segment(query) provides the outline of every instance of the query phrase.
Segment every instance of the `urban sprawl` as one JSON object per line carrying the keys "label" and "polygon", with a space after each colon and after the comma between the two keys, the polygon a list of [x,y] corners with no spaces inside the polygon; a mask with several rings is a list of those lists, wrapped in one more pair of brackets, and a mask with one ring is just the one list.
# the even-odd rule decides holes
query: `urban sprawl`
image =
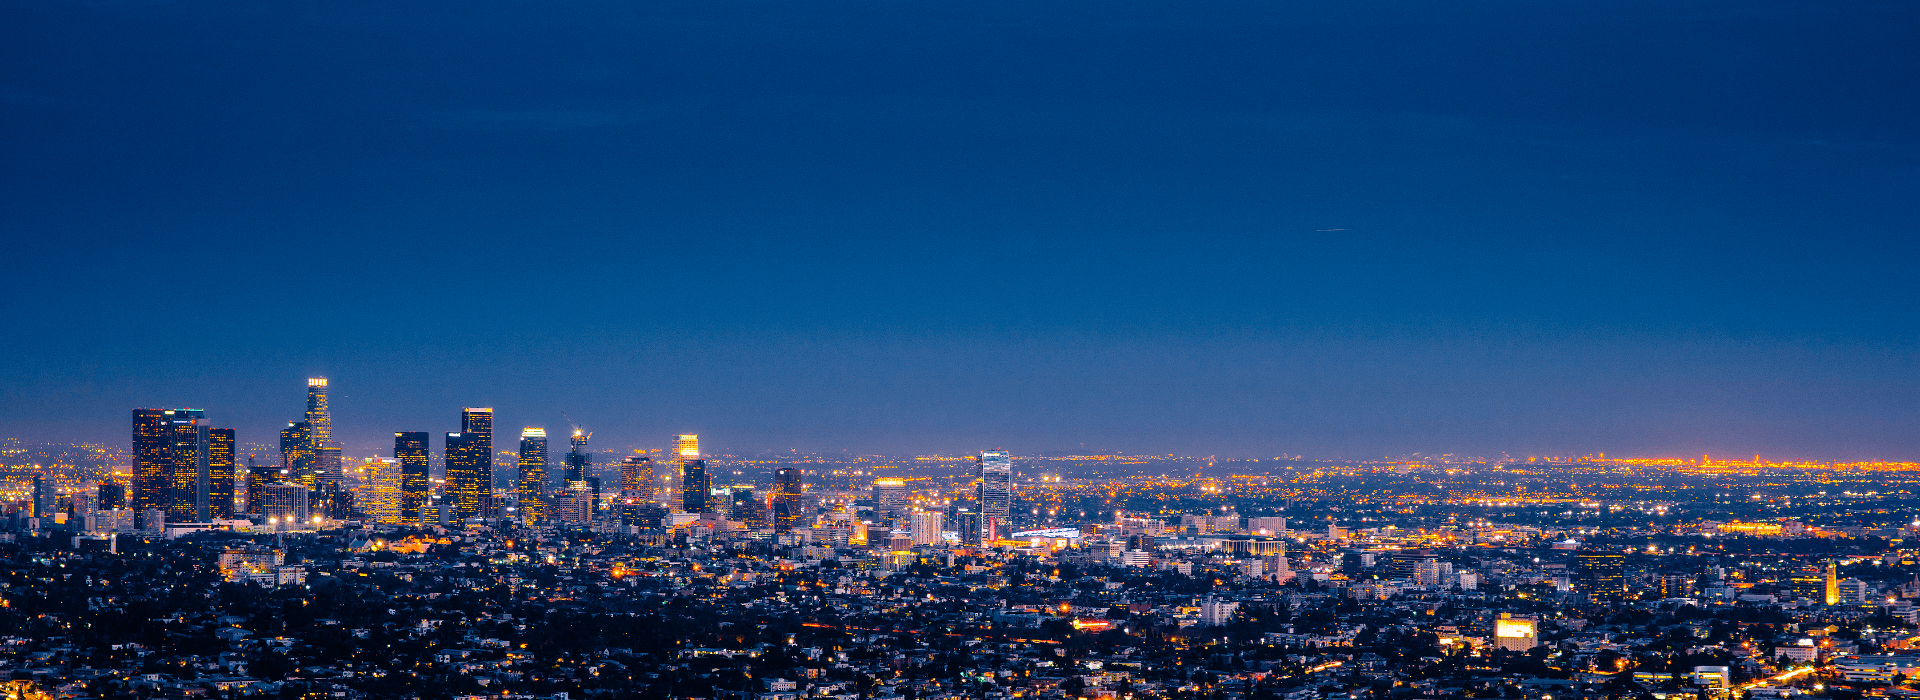
{"label": "urban sprawl", "polygon": [[542,428],[522,429],[516,450],[495,450],[491,408],[462,409],[458,433],[396,432],[391,454],[348,460],[334,440],[325,379],[309,379],[305,414],[279,434],[277,450],[251,450],[197,409],[135,409],[126,446],[4,444],[5,514],[0,520],[0,653],[6,698],[274,698],[848,700],[1416,700],[1461,698],[1719,700],[1920,696],[1920,500],[1920,464],[1579,457],[1222,460],[1116,454],[849,456],[703,453],[696,435],[675,435],[663,449],[593,450],[589,431],[573,425],[556,460]]}

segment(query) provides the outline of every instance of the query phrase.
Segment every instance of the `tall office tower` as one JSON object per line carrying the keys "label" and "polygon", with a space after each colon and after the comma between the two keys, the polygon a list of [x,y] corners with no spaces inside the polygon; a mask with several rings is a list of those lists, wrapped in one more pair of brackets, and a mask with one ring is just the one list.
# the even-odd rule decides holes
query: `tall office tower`
{"label": "tall office tower", "polygon": [[911,514],[911,536],[913,545],[940,545],[945,543],[944,536],[944,513],[937,511],[916,511]]}
{"label": "tall office tower", "polygon": [[775,469],[774,478],[774,491],[772,503],[774,526],[777,532],[791,532],[798,526],[801,518],[803,491],[800,468],[795,465],[783,465]]}
{"label": "tall office tower", "polygon": [[704,460],[692,459],[682,461],[682,510],[688,513],[708,513],[708,501],[711,484]]}
{"label": "tall office tower", "polygon": [[976,495],[982,530],[982,542],[989,544],[1007,536],[1010,531],[1010,514],[1012,499],[1012,465],[1009,453],[1003,450],[984,451],[977,459],[977,475],[980,479]]}
{"label": "tall office tower", "polygon": [[250,516],[264,516],[265,485],[281,480],[277,468],[272,465],[260,465],[254,455],[250,454],[247,461],[246,482],[246,513]]}
{"label": "tall office tower", "polygon": [[32,485],[32,517],[48,519],[41,527],[50,526],[55,513],[57,497],[54,492],[52,483],[42,475],[34,474]]}
{"label": "tall office tower", "polygon": [[905,481],[899,478],[883,477],[874,480],[872,486],[872,497],[877,517],[889,523],[906,515],[906,494]]}
{"label": "tall office tower", "polygon": [[312,448],[312,489],[324,492],[337,492],[344,488],[344,465],[340,447],[331,445],[319,446]]}
{"label": "tall office tower", "polygon": [[306,421],[290,422],[288,427],[282,430],[280,439],[281,459],[281,480],[291,483],[298,483],[310,489],[314,487],[313,474],[313,465],[314,457],[309,438],[309,425]]}
{"label": "tall office tower", "polygon": [[488,454],[480,448],[478,435],[469,433],[452,432],[446,434],[444,451],[446,495],[450,508],[449,524],[456,524],[464,519],[478,516],[482,512],[484,498],[490,494],[490,470],[486,462]]}
{"label": "tall office tower", "polygon": [[591,464],[591,457],[587,447],[591,434],[577,427],[572,432],[570,440],[571,448],[565,459],[564,480],[569,487],[578,482],[585,482],[589,475]]}
{"label": "tall office tower", "polygon": [[[704,463],[700,458],[698,434],[676,434],[674,438],[673,458],[681,470],[681,486],[680,507],[683,512],[702,512],[698,510],[688,510],[687,503],[699,503],[704,508],[708,495],[708,489],[704,485],[700,487],[698,496],[687,489],[690,483],[710,484],[710,479],[706,478]],[[699,468],[690,472],[690,465],[699,461]],[[691,474],[697,474],[699,478],[689,481]]]}
{"label": "tall office tower", "polygon": [[543,428],[525,427],[521,435],[519,448],[518,471],[516,476],[517,498],[521,516],[528,521],[546,520],[547,515],[544,500],[548,491],[547,471],[548,461],[547,435]]}
{"label": "tall office tower", "polygon": [[1830,606],[1839,604],[1840,600],[1839,587],[1837,577],[1837,566],[1835,561],[1831,559],[1827,562],[1823,600],[1824,604]]}
{"label": "tall office tower", "polygon": [[622,498],[649,503],[654,501],[654,473],[651,459],[644,456],[627,456],[620,464]]}
{"label": "tall office tower", "polygon": [[208,502],[210,445],[209,425],[202,409],[174,409],[166,412],[170,428],[169,432],[170,470],[169,481],[171,485],[167,515],[169,522],[206,522],[209,508]]}
{"label": "tall office tower", "polygon": [[160,409],[132,409],[132,443],[133,473],[131,478],[133,507],[135,511],[143,514],[148,510],[169,508],[171,489],[171,463],[170,450],[171,426],[165,411]]}
{"label": "tall office tower", "polygon": [[398,459],[373,457],[366,460],[362,467],[363,479],[353,489],[353,504],[373,522],[381,524],[399,524],[401,519],[402,465]]}
{"label": "tall office tower", "polygon": [[96,508],[100,510],[118,510],[127,508],[126,490],[118,484],[106,481],[96,483]]}
{"label": "tall office tower", "polygon": [[464,519],[484,516],[486,500],[492,493],[492,408],[462,408],[462,432],[448,434],[445,452],[447,490],[451,503],[449,523],[457,525]]}
{"label": "tall office tower", "polygon": [[328,404],[328,380],[324,378],[308,378],[306,421],[310,427],[309,438],[312,446],[316,448],[331,446],[331,422]]}
{"label": "tall office tower", "polygon": [[403,524],[418,525],[424,523],[430,503],[431,489],[428,432],[396,432],[393,458],[401,463],[401,520]]}
{"label": "tall office tower", "polygon": [[206,499],[209,505],[208,513],[209,519],[233,519],[235,515],[235,429],[212,429],[208,431],[209,437],[209,455]]}

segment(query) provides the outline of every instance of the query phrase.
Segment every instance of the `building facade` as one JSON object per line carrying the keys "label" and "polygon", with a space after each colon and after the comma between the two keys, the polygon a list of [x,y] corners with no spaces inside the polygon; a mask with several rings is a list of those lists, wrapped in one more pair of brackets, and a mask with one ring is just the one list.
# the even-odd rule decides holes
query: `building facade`
{"label": "building facade", "polygon": [[301,484],[311,489],[313,485],[313,457],[311,445],[308,439],[308,423],[304,421],[289,422],[288,427],[281,431],[280,442],[282,479],[289,482]]}
{"label": "building facade", "polygon": [[689,513],[708,513],[711,484],[704,459],[684,460],[682,464],[681,493],[681,506],[683,511]]}
{"label": "building facade", "polygon": [[427,515],[431,494],[430,469],[430,458],[427,432],[396,432],[393,458],[401,464],[401,494],[400,517],[402,523],[415,525],[421,524]]}
{"label": "building facade", "polygon": [[576,427],[570,437],[570,449],[565,458],[565,466],[563,480],[569,488],[576,483],[584,483],[591,475],[591,454],[588,448],[591,433]]}
{"label": "building facade", "polygon": [[399,524],[401,520],[401,510],[403,475],[402,465],[398,459],[373,457],[363,463],[360,483],[354,488],[354,506],[366,515],[371,522],[382,524]]}
{"label": "building facade", "polygon": [[207,522],[209,513],[210,427],[202,409],[174,409],[167,411],[169,426],[169,475],[170,491],[167,512],[168,522]]}
{"label": "building facade", "polygon": [[913,545],[941,545],[945,543],[944,536],[944,513],[939,511],[922,510],[913,512],[910,517],[910,522]]}
{"label": "building facade", "polygon": [[447,492],[451,503],[451,516],[454,522],[470,518],[483,517],[485,512],[485,499],[492,494],[492,408],[469,408],[462,409],[462,432],[447,434],[445,451]]}
{"label": "building facade", "polygon": [[516,491],[521,517],[529,521],[541,521],[548,517],[544,501],[549,491],[547,471],[548,463],[548,448],[546,430],[536,427],[525,427],[522,432],[520,440],[516,479]]}
{"label": "building facade", "polygon": [[989,450],[981,453],[977,460],[977,475],[979,482],[977,486],[976,497],[982,530],[981,541],[987,543],[1006,537],[1011,531],[1012,475],[1012,464],[1010,454],[1004,450]]}
{"label": "building facade", "polygon": [[279,530],[302,529],[310,525],[312,517],[309,500],[310,494],[307,488],[297,483],[280,482],[266,485],[263,509],[270,525]]}
{"label": "building facade", "polygon": [[235,429],[209,429],[209,452],[207,489],[208,519],[232,519],[236,517],[236,442]]}
{"label": "building facade", "polygon": [[804,493],[800,467],[796,465],[783,465],[776,468],[774,474],[774,491],[772,501],[772,516],[776,532],[791,532],[801,525]]}
{"label": "building facade", "polygon": [[133,471],[131,480],[133,508],[141,514],[149,510],[168,508],[171,501],[171,461],[170,440],[171,426],[164,409],[132,409],[132,443]]}
{"label": "building facade", "polygon": [[310,444],[315,447],[332,446],[330,410],[328,404],[328,380],[324,378],[309,378],[306,403],[305,420],[309,427],[309,436]]}
{"label": "building facade", "polygon": [[906,488],[904,479],[889,477],[884,477],[873,480],[871,495],[876,515],[884,522],[890,524],[905,517],[907,513],[906,504]]}

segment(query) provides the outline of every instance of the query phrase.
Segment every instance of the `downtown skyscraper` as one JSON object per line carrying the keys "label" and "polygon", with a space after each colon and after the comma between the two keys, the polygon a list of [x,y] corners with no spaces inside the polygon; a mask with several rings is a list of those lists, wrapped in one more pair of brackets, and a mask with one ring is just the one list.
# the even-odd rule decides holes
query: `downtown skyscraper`
{"label": "downtown skyscraper", "polygon": [[254,455],[250,454],[247,461],[246,495],[246,515],[264,517],[264,506],[266,495],[265,487],[269,484],[285,481],[285,475],[282,470],[272,464],[262,465],[258,463]]}
{"label": "downtown skyscraper", "polygon": [[171,425],[164,409],[132,409],[132,455],[133,459],[132,490],[132,507],[142,519],[149,510],[166,510],[171,502]]}
{"label": "downtown skyscraper", "polygon": [[281,480],[291,483],[298,483],[310,489],[314,488],[313,471],[314,454],[310,438],[309,423],[305,421],[292,421],[280,434],[281,468]]}
{"label": "downtown skyscraper", "polygon": [[328,401],[328,379],[322,377],[307,379],[307,392],[305,420],[309,427],[309,439],[315,448],[331,446],[331,419]]}
{"label": "downtown skyscraper", "polygon": [[155,525],[145,521],[149,512],[157,510],[167,522],[206,522],[214,518],[232,518],[234,513],[233,433],[231,429],[213,430],[202,409],[134,409],[132,414],[133,480],[133,506],[146,527]]}
{"label": "downtown skyscraper", "polygon": [[518,505],[521,516],[529,521],[544,521],[547,516],[545,502],[548,490],[548,448],[546,430],[536,427],[525,427],[521,433],[517,466],[516,487]]}
{"label": "downtown skyscraper", "polygon": [[702,513],[709,512],[709,507],[719,505],[710,503],[711,495],[711,479],[707,472],[704,460],[693,459],[682,461],[681,502],[682,510],[687,513]]}
{"label": "downtown skyscraper", "polygon": [[653,464],[650,458],[636,455],[626,457],[620,465],[621,475],[621,494],[623,498],[632,501],[651,503],[654,499],[655,489]]}
{"label": "downtown skyscraper", "polygon": [[570,439],[570,450],[565,457],[565,467],[563,479],[567,488],[572,489],[585,484],[590,475],[591,467],[591,455],[587,446],[591,433],[575,426]]}
{"label": "downtown skyscraper", "polygon": [[791,532],[800,525],[803,506],[803,487],[801,470],[797,465],[787,464],[776,467],[774,474],[774,488],[771,507],[775,532]]}
{"label": "downtown skyscraper", "polygon": [[401,463],[397,459],[374,457],[365,460],[360,467],[361,479],[352,489],[354,509],[360,512],[371,522],[381,524],[399,524],[403,476]]}
{"label": "downtown skyscraper", "polygon": [[202,516],[206,520],[231,519],[236,518],[236,454],[235,431],[229,428],[223,429],[217,428],[208,430],[208,452],[207,477],[204,481],[203,499],[208,506]]}
{"label": "downtown skyscraper", "polygon": [[168,499],[167,518],[169,522],[205,522],[209,504],[208,500],[210,449],[210,425],[201,409],[174,409],[166,411],[169,426],[170,490]]}
{"label": "downtown skyscraper", "polygon": [[304,414],[307,434],[308,468],[303,481],[310,489],[320,492],[322,499],[336,515],[345,510],[339,502],[345,498],[344,489],[345,468],[340,447],[331,440],[332,426],[328,397],[329,379],[322,377],[307,379],[306,409]]}
{"label": "downtown skyscraper", "polygon": [[[280,434],[281,468],[278,481],[300,484],[311,491],[320,492],[319,499],[332,507],[336,514],[343,512],[347,495],[344,490],[345,470],[340,448],[331,441],[332,425],[328,396],[329,380],[323,377],[307,378],[307,390],[303,420],[290,421]],[[249,505],[249,512],[256,510]]]}
{"label": "downtown skyscraper", "polygon": [[700,457],[698,434],[680,434],[675,436],[674,445],[674,455],[681,468],[681,493],[680,504],[683,511],[689,513],[701,513],[708,511],[711,486],[711,481],[706,469],[706,464]]}
{"label": "downtown skyscraper", "polygon": [[1012,464],[1010,454],[1004,450],[983,451],[976,461],[978,482],[976,494],[981,531],[981,542],[990,544],[1009,535],[1012,497]]}
{"label": "downtown skyscraper", "polygon": [[401,476],[401,486],[400,519],[403,524],[416,525],[421,524],[431,497],[429,437],[428,432],[396,432],[392,458],[400,462]]}
{"label": "downtown skyscraper", "polygon": [[447,433],[445,447],[447,494],[451,502],[453,521],[484,516],[487,499],[491,496],[492,472],[492,408],[469,408],[462,409],[462,431]]}

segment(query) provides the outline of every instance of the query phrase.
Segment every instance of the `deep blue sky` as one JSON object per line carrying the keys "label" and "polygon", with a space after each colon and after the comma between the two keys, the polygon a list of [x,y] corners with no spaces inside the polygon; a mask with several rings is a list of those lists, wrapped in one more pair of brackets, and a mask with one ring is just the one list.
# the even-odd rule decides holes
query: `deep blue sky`
{"label": "deep blue sky", "polygon": [[0,227],[6,236],[0,435],[125,443],[130,407],[195,405],[260,442],[299,412],[305,375],[334,378],[339,432],[354,455],[385,447],[393,430],[454,430],[461,405],[495,405],[502,428],[564,426],[563,411],[597,429],[602,444],[661,447],[670,432],[698,431],[716,448],[903,452],[1088,449],[1235,455],[1379,456],[1417,451],[1920,459],[1915,270],[1920,254],[1920,4],[1909,2],[1174,2],[834,0],[652,2],[18,1],[0,3]]}

